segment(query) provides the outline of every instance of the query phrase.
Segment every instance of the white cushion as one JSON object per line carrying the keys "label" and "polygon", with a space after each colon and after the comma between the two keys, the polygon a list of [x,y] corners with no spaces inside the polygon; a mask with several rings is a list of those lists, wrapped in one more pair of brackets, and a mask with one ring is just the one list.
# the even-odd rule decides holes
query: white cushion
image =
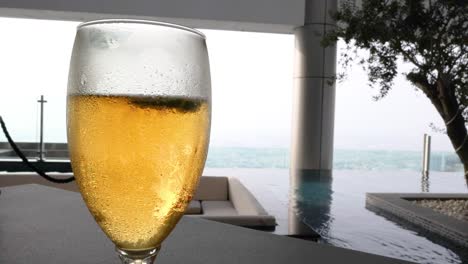
{"label": "white cushion", "polygon": [[227,216],[238,215],[238,214],[231,202],[227,201],[203,201],[201,202],[202,206],[202,211],[204,216]]}
{"label": "white cushion", "polygon": [[193,199],[196,200],[222,201],[228,200],[228,177],[219,177],[203,176],[200,178],[200,182]]}
{"label": "white cushion", "polygon": [[257,200],[251,193],[238,179],[234,178],[229,178],[229,199],[233,204],[237,211],[239,215],[269,215],[266,211]]}

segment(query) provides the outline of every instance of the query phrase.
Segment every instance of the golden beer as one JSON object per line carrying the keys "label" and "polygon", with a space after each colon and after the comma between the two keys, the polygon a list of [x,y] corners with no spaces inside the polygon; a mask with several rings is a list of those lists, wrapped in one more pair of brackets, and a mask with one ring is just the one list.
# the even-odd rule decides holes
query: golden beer
{"label": "golden beer", "polygon": [[157,247],[171,231],[183,214],[197,185],[205,162],[209,137],[210,115],[209,103],[205,100],[176,97],[101,96],[97,95],[69,95],[67,111],[68,119],[68,138],[72,167],[82,195],[91,213],[106,234],[119,248],[127,250],[143,250]]}

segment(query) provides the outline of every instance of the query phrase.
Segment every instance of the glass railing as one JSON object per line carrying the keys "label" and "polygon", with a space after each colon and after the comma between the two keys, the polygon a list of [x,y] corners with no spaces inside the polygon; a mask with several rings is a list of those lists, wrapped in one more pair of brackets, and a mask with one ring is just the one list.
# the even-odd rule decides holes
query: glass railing
{"label": "glass railing", "polygon": [[[44,143],[44,147],[42,151],[43,152],[42,157],[45,160],[69,160],[69,155],[67,145],[66,143]],[[40,152],[40,144],[36,142],[15,142],[21,151],[28,159],[35,160],[40,160],[41,158],[39,154]],[[8,142],[0,142],[0,159],[3,160],[7,159],[12,160],[19,159],[17,155],[13,150]]]}

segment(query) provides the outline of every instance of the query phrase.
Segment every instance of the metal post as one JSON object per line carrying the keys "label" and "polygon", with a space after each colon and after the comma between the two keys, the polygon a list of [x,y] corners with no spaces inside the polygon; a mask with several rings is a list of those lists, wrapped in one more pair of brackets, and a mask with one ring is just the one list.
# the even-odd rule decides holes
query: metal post
{"label": "metal post", "polygon": [[43,130],[44,112],[44,103],[48,102],[44,100],[44,96],[42,95],[41,94],[41,99],[37,101],[40,103],[40,132],[39,149],[38,153],[39,155],[38,160],[40,161],[44,161],[44,149],[43,134]]}
{"label": "metal post", "polygon": [[431,136],[427,134],[424,134],[423,151],[423,162],[422,167],[423,165],[422,172],[423,176],[427,176],[429,175],[430,163],[430,156],[431,140]]}

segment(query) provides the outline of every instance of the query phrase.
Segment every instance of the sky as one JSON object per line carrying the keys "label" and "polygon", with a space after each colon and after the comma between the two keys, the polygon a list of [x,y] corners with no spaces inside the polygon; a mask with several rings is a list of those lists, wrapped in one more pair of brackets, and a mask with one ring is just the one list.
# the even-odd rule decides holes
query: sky
{"label": "sky", "polygon": [[[210,146],[219,147],[288,148],[290,143],[293,74],[294,35],[208,30],[200,29],[206,34],[212,79],[213,107],[211,139]],[[34,141],[38,140],[39,106],[37,100],[41,94],[46,95],[44,139],[49,142],[66,142],[65,119],[65,100],[69,63],[77,22],[0,18],[0,73],[0,113],[6,121],[11,134],[16,141]],[[452,151],[452,147],[446,135],[435,133],[428,126],[432,122],[442,128],[443,122],[427,98],[408,83],[402,74],[397,77],[393,89],[387,97],[377,102],[371,99],[378,92],[367,85],[367,76],[360,66],[354,65],[343,82],[337,83],[335,119],[335,149],[394,150],[422,150],[423,133],[432,134],[432,149]],[[398,63],[402,73],[410,69],[410,65]],[[342,42],[338,44],[338,54],[344,46]],[[1,134],[0,141],[6,140]]]}

